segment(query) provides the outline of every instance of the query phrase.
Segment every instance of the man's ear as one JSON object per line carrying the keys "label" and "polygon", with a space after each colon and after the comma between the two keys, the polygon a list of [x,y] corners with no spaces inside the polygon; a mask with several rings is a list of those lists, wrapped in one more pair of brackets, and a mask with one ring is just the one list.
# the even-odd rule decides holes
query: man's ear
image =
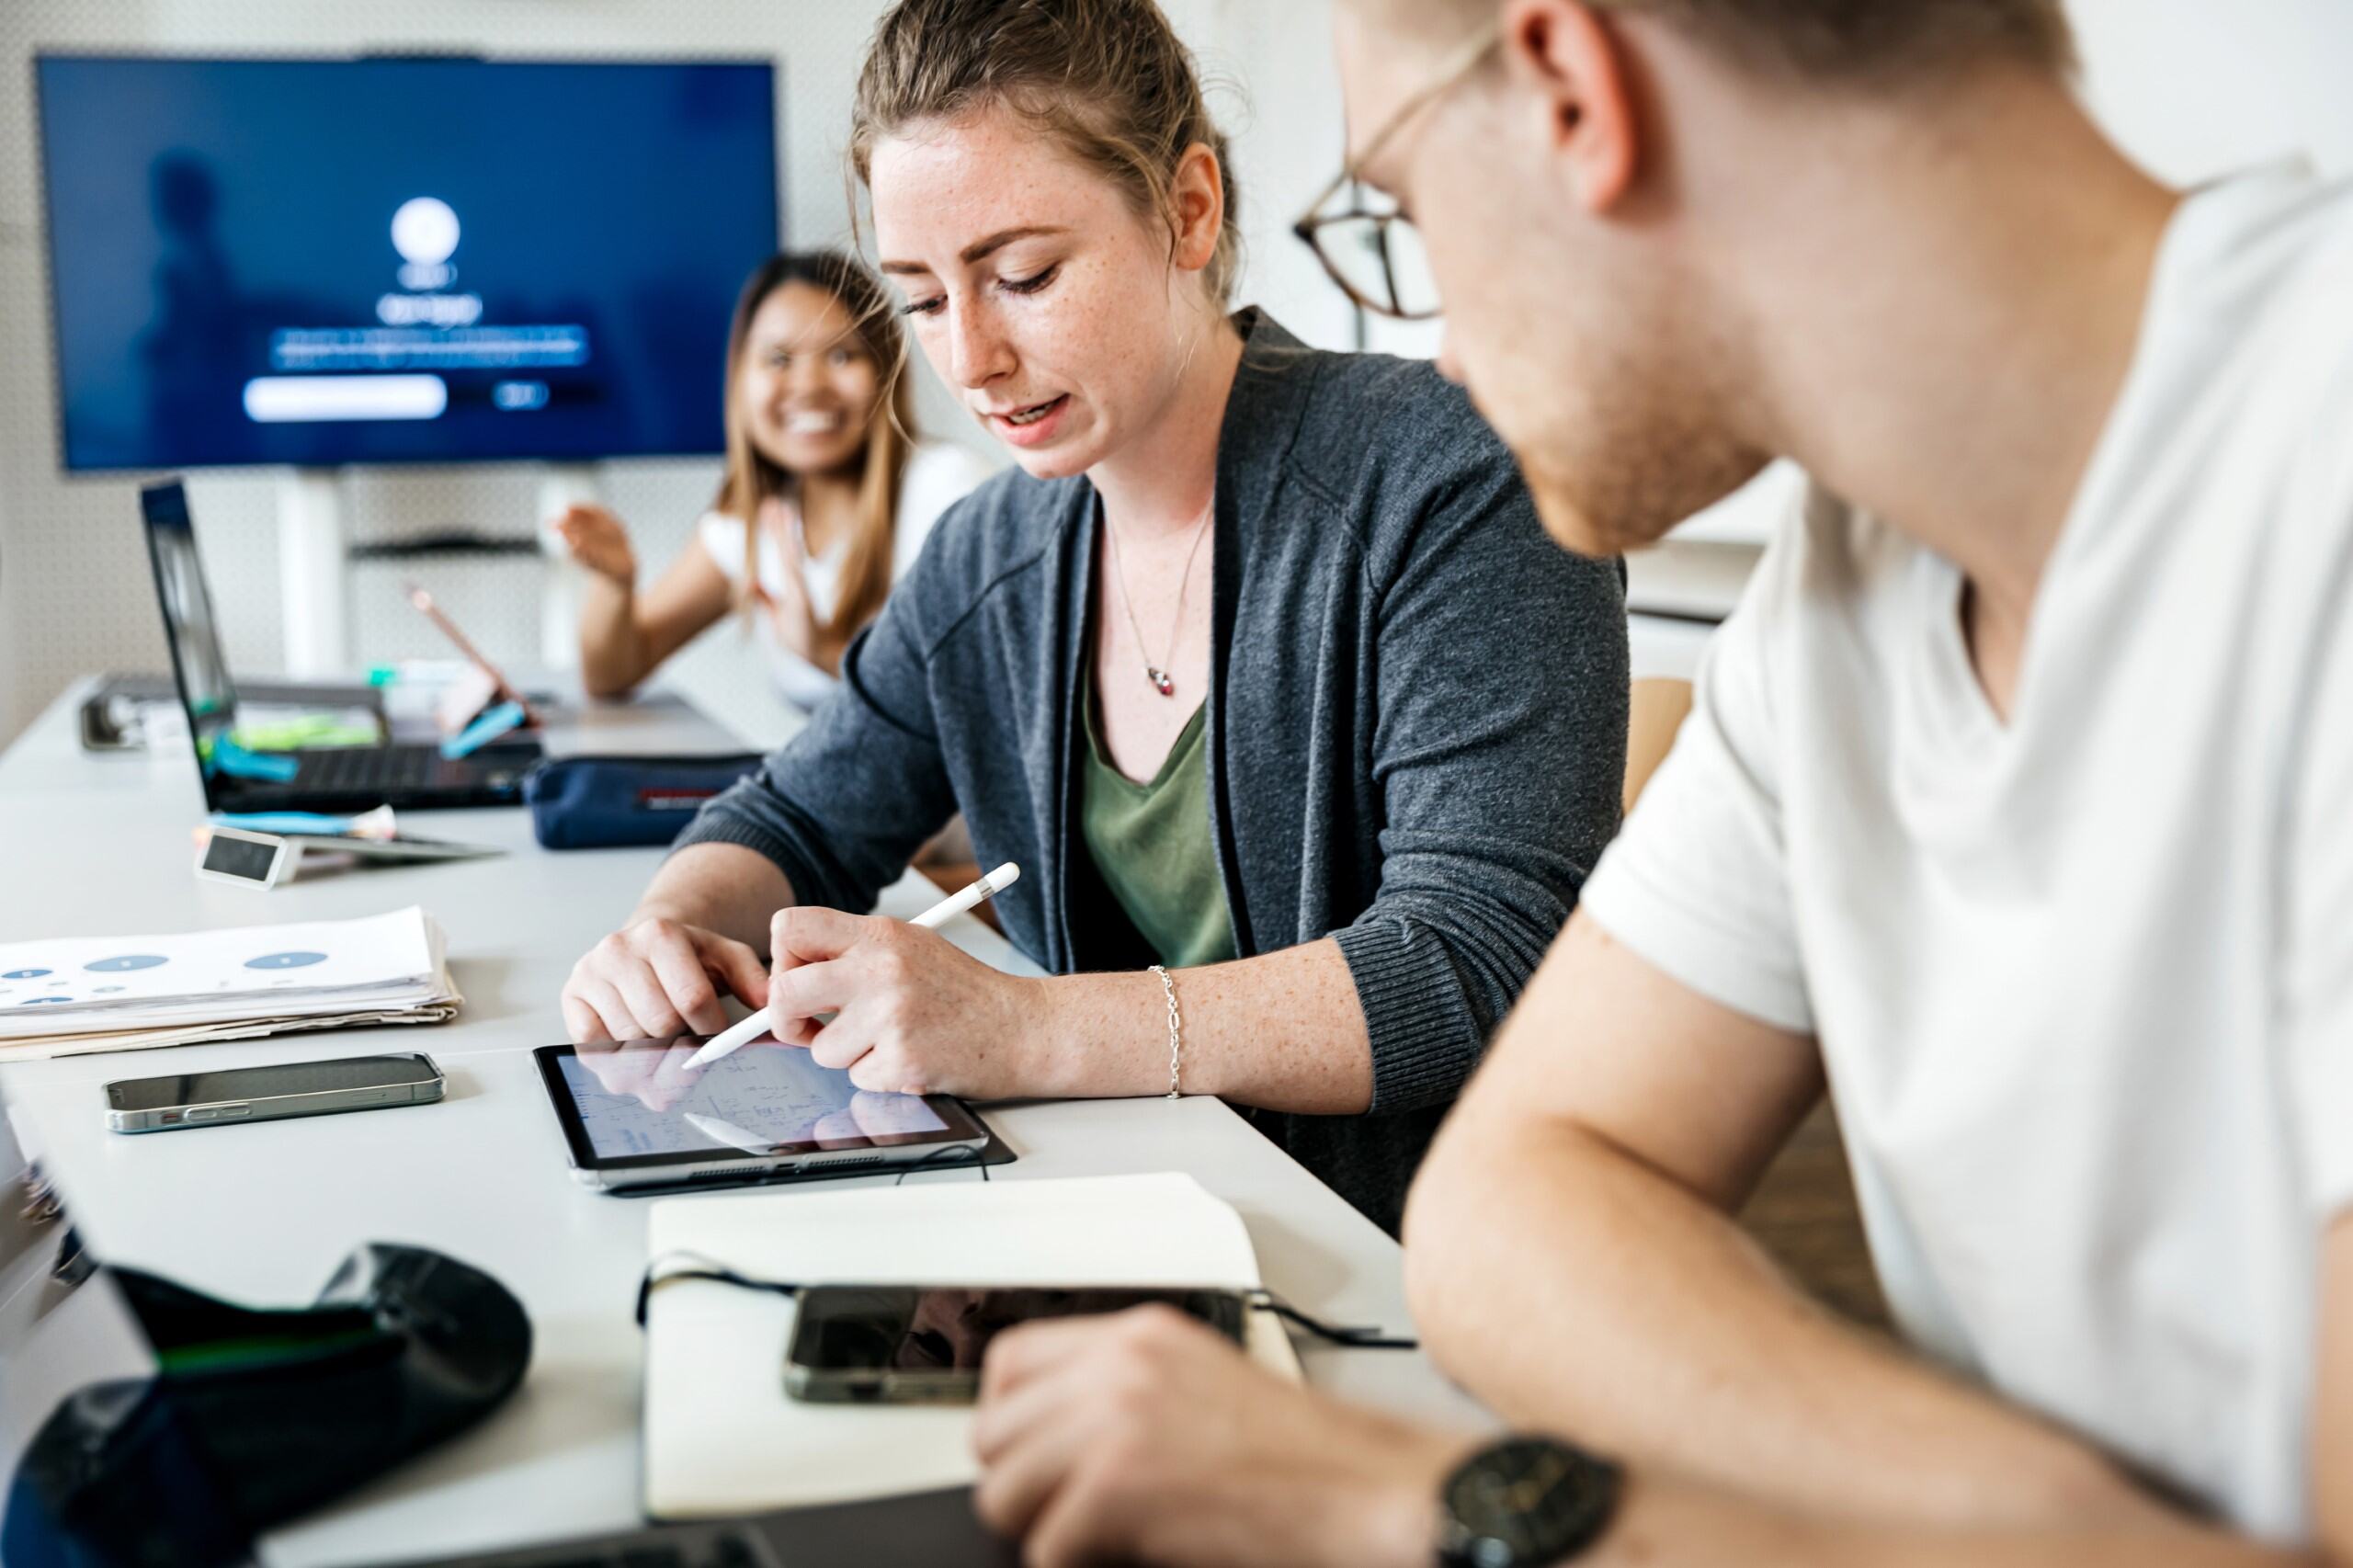
{"label": "man's ear", "polygon": [[1546,153],[1559,163],[1577,201],[1588,211],[1605,212],[1623,199],[1640,164],[1641,136],[1629,62],[1621,38],[1592,6],[1576,0],[1507,0],[1502,13],[1501,54],[1510,83],[1532,108]]}
{"label": "man's ear", "polygon": [[1184,271],[1200,271],[1213,261],[1222,234],[1224,213],[1223,171],[1217,153],[1206,143],[1197,143],[1187,149],[1169,188],[1175,228],[1174,260]]}

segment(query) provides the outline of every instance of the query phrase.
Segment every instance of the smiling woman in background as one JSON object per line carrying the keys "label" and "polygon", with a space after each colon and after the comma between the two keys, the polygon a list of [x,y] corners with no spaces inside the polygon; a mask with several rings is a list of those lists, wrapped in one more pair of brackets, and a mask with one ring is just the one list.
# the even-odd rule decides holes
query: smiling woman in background
{"label": "smiling woman in background", "polygon": [[580,620],[583,682],[592,696],[625,695],[681,647],[739,606],[767,649],[781,694],[806,711],[832,694],[844,648],[878,612],[893,582],[912,565],[938,517],[987,476],[986,464],[960,447],[916,442],[898,319],[881,285],[857,261],[835,252],[779,254],[747,280],[733,317],[726,372],[726,473],[714,506],[699,525],[697,540],[643,595],[636,591],[637,562],[625,525],[608,509],[575,505],[552,522],[591,577]]}

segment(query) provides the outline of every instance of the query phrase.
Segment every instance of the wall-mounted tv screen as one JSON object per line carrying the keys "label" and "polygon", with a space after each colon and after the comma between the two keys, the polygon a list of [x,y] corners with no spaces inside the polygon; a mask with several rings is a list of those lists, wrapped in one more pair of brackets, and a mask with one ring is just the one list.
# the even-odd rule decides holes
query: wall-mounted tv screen
{"label": "wall-mounted tv screen", "polygon": [[718,452],[728,312],[742,280],[779,242],[774,67],[768,62],[524,62],[465,59],[246,60],[46,55],[36,61],[63,463],[70,471],[625,457]]}

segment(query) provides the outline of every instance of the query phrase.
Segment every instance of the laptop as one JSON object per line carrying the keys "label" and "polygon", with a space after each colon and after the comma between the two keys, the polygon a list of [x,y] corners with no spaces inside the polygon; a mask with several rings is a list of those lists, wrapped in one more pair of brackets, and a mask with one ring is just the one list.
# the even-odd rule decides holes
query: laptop
{"label": "laptop", "polygon": [[[123,1402],[156,1376],[161,1360],[141,1323],[75,1234],[58,1188],[20,1147],[0,1097],[0,1559],[13,1568],[88,1568],[116,1560],[129,1541],[89,1539],[105,1520],[68,1521],[53,1506],[77,1477],[53,1437],[37,1449],[35,1439],[70,1400]],[[737,1518],[648,1527],[449,1558],[449,1568],[870,1568],[873,1564],[919,1562],[937,1568],[1015,1568],[1017,1551],[989,1534],[974,1516],[970,1490],[957,1489]],[[222,1563],[251,1561],[247,1530],[208,1479],[203,1458],[178,1434],[166,1413],[147,1427],[142,1466],[168,1490],[144,1501],[169,1519],[176,1561]]]}
{"label": "laptop", "polygon": [[228,666],[183,484],[176,481],[142,488],[141,499],[151,560],[176,687],[188,719],[207,806],[213,812],[293,811],[352,813],[386,804],[405,811],[517,804],[522,776],[541,755],[538,742],[521,737],[498,741],[460,759],[444,758],[436,742],[400,743],[381,736],[375,745],[322,747],[254,753],[237,745],[238,694]]}

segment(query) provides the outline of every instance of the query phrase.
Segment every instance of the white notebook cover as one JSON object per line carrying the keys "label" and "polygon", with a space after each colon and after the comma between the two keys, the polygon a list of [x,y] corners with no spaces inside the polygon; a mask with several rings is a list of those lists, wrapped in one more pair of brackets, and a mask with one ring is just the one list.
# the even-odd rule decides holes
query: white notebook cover
{"label": "white notebook cover", "polygon": [[[691,1253],[759,1278],[811,1283],[1191,1286],[1256,1290],[1263,1281],[1240,1214],[1182,1173],[1055,1180],[1019,1180],[674,1199],[654,1203],[649,1216],[650,1257]],[[684,1279],[654,1289],[649,1302],[644,1397],[644,1510],[661,1520],[718,1517],[968,1484],[978,1475],[969,1445],[970,1410],[956,1407],[834,1405],[795,1403],[784,1393],[781,1364],[795,1306],[782,1296]],[[1269,1312],[1251,1313],[1248,1347],[1266,1365],[1297,1380],[1301,1367],[1280,1323]]]}

